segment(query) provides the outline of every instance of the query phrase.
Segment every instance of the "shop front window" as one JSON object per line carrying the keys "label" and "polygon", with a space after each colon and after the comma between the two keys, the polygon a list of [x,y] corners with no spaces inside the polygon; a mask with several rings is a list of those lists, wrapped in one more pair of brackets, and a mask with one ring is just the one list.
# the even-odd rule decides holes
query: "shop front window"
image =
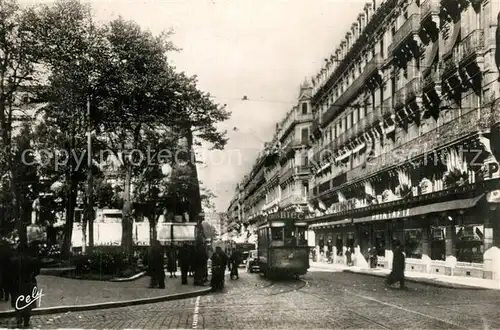
{"label": "shop front window", "polygon": [[422,229],[404,229],[404,247],[405,253],[407,258],[411,258],[420,259],[422,256]]}
{"label": "shop front window", "polygon": [[337,256],[343,256],[343,243],[342,236],[338,234],[336,242]]}
{"label": "shop front window", "polygon": [[374,232],[375,240],[375,247],[377,252],[377,256],[381,256],[384,257],[385,255],[386,241],[385,237],[385,233],[382,229],[382,231],[376,231]]}
{"label": "shop front window", "polygon": [[446,227],[431,227],[431,260],[446,260],[446,241],[445,243],[446,235]]}
{"label": "shop front window", "polygon": [[456,234],[456,253],[457,261],[464,262],[479,263],[483,263],[484,243],[484,226],[480,225],[468,225],[464,226],[455,226]]}

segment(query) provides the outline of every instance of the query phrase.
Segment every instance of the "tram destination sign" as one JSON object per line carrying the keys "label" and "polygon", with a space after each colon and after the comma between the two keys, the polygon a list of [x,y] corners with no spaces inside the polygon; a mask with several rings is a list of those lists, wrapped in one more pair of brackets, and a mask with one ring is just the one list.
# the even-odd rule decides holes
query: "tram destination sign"
{"label": "tram destination sign", "polygon": [[268,219],[271,220],[276,220],[295,219],[303,219],[305,218],[305,214],[303,213],[288,211],[282,211],[280,212],[273,213],[269,215],[268,214]]}

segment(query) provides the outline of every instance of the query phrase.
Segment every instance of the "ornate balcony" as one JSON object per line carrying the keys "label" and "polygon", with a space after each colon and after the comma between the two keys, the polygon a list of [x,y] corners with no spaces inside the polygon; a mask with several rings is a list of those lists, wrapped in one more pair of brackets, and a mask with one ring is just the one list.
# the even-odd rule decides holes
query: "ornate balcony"
{"label": "ornate balcony", "polygon": [[[481,111],[481,116],[478,120],[478,112],[474,110],[463,115],[398,147],[373,159],[367,167],[359,166],[347,172],[347,182],[355,181],[374,174],[386,168],[400,164],[425,153],[437,149],[465,136],[485,129],[490,126],[491,110],[484,108]],[[401,155],[405,155],[405,159],[402,159]]]}
{"label": "ornate balcony", "polygon": [[432,15],[439,15],[440,11],[440,0],[426,0],[421,4],[420,9],[420,21],[423,22]]}
{"label": "ornate balcony", "polygon": [[388,48],[388,52],[392,54],[402,46],[403,46],[408,38],[414,34],[418,34],[420,27],[420,14],[412,14],[409,18],[397,31],[390,46]]}
{"label": "ornate balcony", "polygon": [[279,206],[283,208],[284,207],[285,207],[296,204],[303,204],[307,203],[307,198],[306,196],[296,195],[293,194],[285,197],[279,202]]}
{"label": "ornate balcony", "polygon": [[292,167],[285,166],[280,169],[280,179],[285,176],[289,174],[290,173],[288,172],[293,173],[293,167]]}
{"label": "ornate balcony", "polygon": [[308,175],[310,174],[310,170],[309,166],[305,165],[301,166],[296,166],[295,169],[295,174],[298,175]]}
{"label": "ornate balcony", "polygon": [[474,30],[460,42],[458,56],[458,60],[459,64],[464,64],[469,60],[475,57],[483,50],[484,46],[484,31],[481,29]]}
{"label": "ornate balcony", "polygon": [[342,111],[342,108],[347,106],[350,100],[357,96],[365,87],[367,80],[373,76],[381,67],[383,63],[383,58],[380,54],[376,54],[367,64],[363,69],[363,71],[350,85],[330,107],[323,115],[321,126],[326,126],[333,118],[338,112]]}
{"label": "ornate balcony", "polygon": [[420,76],[418,76],[409,81],[406,86],[406,102],[410,101],[414,99],[419,95],[422,93],[422,80]]}

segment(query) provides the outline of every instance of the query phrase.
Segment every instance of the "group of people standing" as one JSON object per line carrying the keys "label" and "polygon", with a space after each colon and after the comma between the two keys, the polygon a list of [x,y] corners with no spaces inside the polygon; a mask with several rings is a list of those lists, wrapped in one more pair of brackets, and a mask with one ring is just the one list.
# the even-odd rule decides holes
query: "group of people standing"
{"label": "group of people standing", "polygon": [[15,251],[9,248],[2,248],[0,254],[0,297],[5,301],[10,300],[12,308],[15,310],[16,316],[17,328],[29,327],[30,322],[31,312],[38,302],[30,304],[26,297],[31,297],[37,285],[36,277],[40,274],[40,262],[38,256],[37,245],[19,244]]}
{"label": "group of people standing", "polygon": [[186,243],[182,246],[178,248],[172,245],[165,249],[158,240],[154,240],[152,245],[146,256],[143,263],[147,264],[148,268],[148,272],[151,277],[150,287],[155,288],[157,287],[161,289],[165,288],[165,255],[167,260],[166,265],[167,272],[170,273],[170,278],[177,278],[176,273],[179,267],[181,271],[181,280],[183,285],[188,284],[188,277],[194,277],[193,284],[196,286],[203,286],[208,280],[208,272],[207,268],[208,254],[203,245],[189,245]]}

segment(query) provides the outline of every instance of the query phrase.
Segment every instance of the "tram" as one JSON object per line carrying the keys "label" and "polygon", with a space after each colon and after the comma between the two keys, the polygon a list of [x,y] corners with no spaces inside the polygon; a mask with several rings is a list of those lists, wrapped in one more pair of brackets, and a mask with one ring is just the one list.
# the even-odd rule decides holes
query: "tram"
{"label": "tram", "polygon": [[309,249],[306,238],[307,224],[304,220],[303,214],[295,212],[278,212],[267,216],[257,224],[258,241],[257,246],[257,253],[260,272],[266,277],[289,276],[297,277],[306,274],[309,267]]}

